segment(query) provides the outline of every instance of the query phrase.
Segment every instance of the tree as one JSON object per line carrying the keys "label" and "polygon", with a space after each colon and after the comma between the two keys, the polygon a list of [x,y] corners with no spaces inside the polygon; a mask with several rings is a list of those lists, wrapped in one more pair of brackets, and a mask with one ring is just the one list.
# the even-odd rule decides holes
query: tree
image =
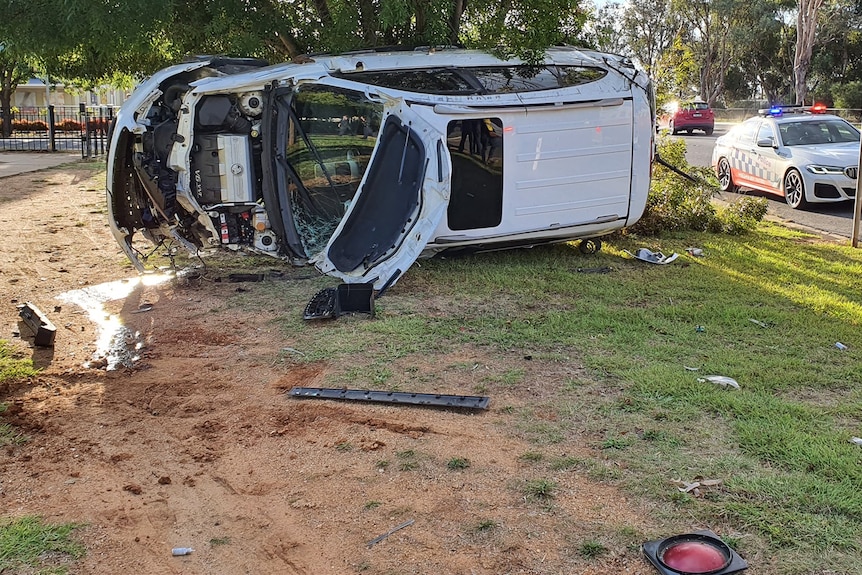
{"label": "tree", "polygon": [[825,0],[798,0],[796,40],[793,70],[796,96],[796,104],[804,104],[808,94],[808,89],[806,81],[808,72],[811,65],[811,58],[816,37],[818,13]]}
{"label": "tree", "polygon": [[747,0],[671,0],[673,9],[688,27],[692,35],[691,48],[700,66],[699,83],[701,97],[712,106],[722,94],[726,71],[729,67],[733,58],[733,46],[731,42],[731,33],[735,24],[741,21],[740,12]]}
{"label": "tree", "polygon": [[671,10],[671,4],[669,0],[630,0],[625,6],[623,11],[621,31],[625,42],[648,74],[652,76],[660,54],[670,48],[682,22],[678,14]]}
{"label": "tree", "polygon": [[31,70],[24,58],[15,54],[13,50],[0,45],[0,111],[2,111],[2,125],[0,125],[0,132],[3,138],[8,138],[12,131],[12,97],[17,86],[30,78]]}

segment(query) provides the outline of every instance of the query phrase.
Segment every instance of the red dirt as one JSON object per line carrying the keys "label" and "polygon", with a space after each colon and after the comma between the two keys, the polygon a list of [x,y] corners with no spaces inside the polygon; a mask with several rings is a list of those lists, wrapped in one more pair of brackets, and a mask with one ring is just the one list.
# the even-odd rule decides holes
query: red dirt
{"label": "red dirt", "polygon": [[[0,260],[3,330],[0,334],[44,370],[37,378],[0,387],[0,401],[10,406],[2,420],[15,425],[29,438],[23,445],[4,447],[0,461],[0,507],[5,517],[37,513],[49,521],[84,523],[77,535],[88,549],[85,557],[69,564],[70,573],[299,574],[589,574],[632,574],[653,572],[635,545],[613,549],[593,559],[578,552],[582,544],[621,530],[649,531],[648,513],[612,487],[595,482],[577,470],[550,472],[522,460],[523,453],[540,450],[548,456],[593,456],[585,440],[538,447],[511,434],[517,418],[501,406],[528,404],[532,394],[513,391],[510,398],[495,398],[489,411],[476,414],[411,407],[291,399],[285,394],[293,385],[322,386],[327,373],[344,367],[322,363],[286,365],[273,362],[273,350],[289,344],[275,326],[219,303],[231,287],[212,283],[184,288],[171,283],[134,289],[128,297],[105,305],[132,330],[128,339],[143,342],[142,356],[132,367],[106,371],[104,361],[93,360],[97,329],[78,306],[55,299],[64,291],[134,277],[104,223],[104,173],[83,165],[0,179],[0,222],[8,232]],[[33,300],[58,327],[54,350],[33,347],[15,306]],[[449,357],[408,358],[424,374],[456,361],[487,365],[500,359],[468,347]],[[552,479],[559,488],[548,506],[524,498],[523,481],[540,477]],[[448,393],[473,393],[470,377],[446,374]],[[530,362],[525,378],[554,377],[556,367]],[[369,547],[370,540],[409,520],[414,522]],[[469,460],[467,469],[451,470],[447,464],[454,456]],[[172,547],[193,547],[191,555],[171,557]]]}

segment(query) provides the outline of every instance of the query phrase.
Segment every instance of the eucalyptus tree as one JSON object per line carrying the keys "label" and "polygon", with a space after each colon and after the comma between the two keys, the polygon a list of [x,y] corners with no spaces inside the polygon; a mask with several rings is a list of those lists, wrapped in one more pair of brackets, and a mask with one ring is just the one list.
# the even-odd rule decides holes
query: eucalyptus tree
{"label": "eucalyptus tree", "polygon": [[793,70],[794,76],[794,84],[797,104],[803,104],[808,96],[807,75],[810,68],[812,55],[817,35],[818,21],[818,14],[826,0],[797,0],[797,16],[796,39]]}
{"label": "eucalyptus tree", "polygon": [[699,79],[700,96],[712,106],[722,94],[725,82],[725,74],[732,62],[736,47],[732,39],[732,31],[738,26],[746,24],[746,9],[751,0],[671,0],[672,9],[679,16],[690,31],[692,52],[700,66]]}
{"label": "eucalyptus tree", "polygon": [[824,5],[820,13],[817,44],[813,50],[811,65],[806,82],[809,89],[809,94],[814,98],[830,101],[837,107],[856,108],[862,107],[862,0],[834,0]]}
{"label": "eucalyptus tree", "polygon": [[[786,16],[796,0],[751,0],[743,9],[741,16],[746,25],[735,26],[731,33],[732,42],[735,47],[729,75],[747,84],[752,92],[759,87],[769,102],[786,102],[793,89],[792,82],[792,72],[795,29]],[[728,77],[726,85],[734,78]]]}
{"label": "eucalyptus tree", "polygon": [[666,50],[670,48],[682,24],[682,20],[679,14],[671,9],[671,0],[629,0],[623,7],[621,22],[621,32],[624,40],[641,65],[648,74],[653,74],[660,55]]}

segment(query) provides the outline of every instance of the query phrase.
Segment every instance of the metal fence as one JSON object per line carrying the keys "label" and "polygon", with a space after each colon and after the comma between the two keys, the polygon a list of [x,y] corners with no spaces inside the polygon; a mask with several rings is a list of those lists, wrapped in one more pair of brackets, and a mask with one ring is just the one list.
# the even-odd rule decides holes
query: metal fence
{"label": "metal fence", "polygon": [[[9,138],[0,138],[0,151],[43,151],[58,152],[80,151],[82,158],[104,155],[107,151],[109,129],[114,116],[114,108],[107,106],[87,106],[83,104],[77,106],[58,106],[13,108],[10,112],[12,123],[12,132]],[[0,109],[0,118],[5,117],[6,111]]]}

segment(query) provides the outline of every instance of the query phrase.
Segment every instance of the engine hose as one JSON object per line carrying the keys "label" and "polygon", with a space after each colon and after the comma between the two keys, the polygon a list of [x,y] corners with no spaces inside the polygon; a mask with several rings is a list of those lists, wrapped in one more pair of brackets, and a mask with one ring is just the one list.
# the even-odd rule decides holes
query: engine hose
{"label": "engine hose", "polygon": [[702,179],[693,176],[685,172],[663,160],[657,152],[654,157],[656,162],[670,170],[674,173],[696,184],[702,185],[711,188],[718,189],[715,185]]}

